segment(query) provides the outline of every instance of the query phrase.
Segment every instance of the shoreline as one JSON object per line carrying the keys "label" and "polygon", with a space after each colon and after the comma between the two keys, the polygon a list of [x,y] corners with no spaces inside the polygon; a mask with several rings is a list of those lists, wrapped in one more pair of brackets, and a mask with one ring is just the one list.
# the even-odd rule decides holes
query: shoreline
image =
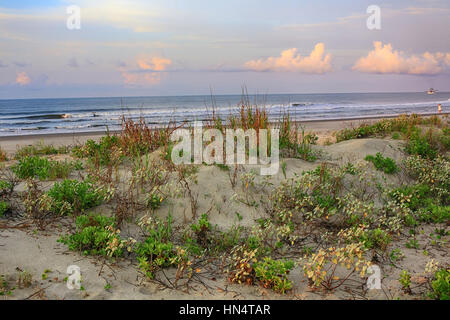
{"label": "shoreline", "polygon": [[[53,145],[56,147],[84,143],[90,139],[97,139],[106,135],[108,131],[104,130],[105,131],[83,132],[61,133],[52,133],[17,135],[0,136],[0,147],[8,153],[14,153],[18,147],[33,145],[42,142],[49,145]],[[330,134],[335,131],[373,121],[385,119],[391,119],[400,116],[398,113],[394,115],[386,115],[368,116],[348,118],[317,119],[311,120],[291,121],[294,123],[303,124],[306,130],[324,134],[325,133]],[[448,116],[450,112],[443,112],[441,113],[422,113],[417,115],[422,117],[439,116]],[[121,130],[109,130],[109,133],[114,134],[119,133]]]}

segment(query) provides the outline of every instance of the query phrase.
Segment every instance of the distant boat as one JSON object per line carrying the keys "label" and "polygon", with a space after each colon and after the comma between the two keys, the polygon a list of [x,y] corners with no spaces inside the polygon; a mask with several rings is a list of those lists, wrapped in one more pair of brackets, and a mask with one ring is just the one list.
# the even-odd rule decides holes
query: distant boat
{"label": "distant boat", "polygon": [[436,93],[438,91],[432,88],[430,88],[427,92],[428,95],[432,95]]}

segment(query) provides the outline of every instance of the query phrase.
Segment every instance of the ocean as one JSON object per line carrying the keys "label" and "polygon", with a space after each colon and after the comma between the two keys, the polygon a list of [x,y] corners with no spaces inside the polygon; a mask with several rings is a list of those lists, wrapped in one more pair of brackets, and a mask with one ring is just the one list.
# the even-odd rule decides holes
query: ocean
{"label": "ocean", "polygon": [[[209,119],[214,105],[216,114],[224,118],[238,111],[242,95],[214,95],[214,104],[210,95],[200,96],[126,97],[122,98],[112,97],[90,98],[42,99],[22,99],[0,100],[0,136],[36,134],[92,132],[119,129],[122,115],[136,119],[143,116],[150,125],[157,127],[165,124],[170,121],[182,122]],[[315,94],[273,94],[253,96],[248,97],[251,102],[265,107],[270,119],[276,119],[287,111],[294,120],[318,120],[352,118],[371,116],[407,114],[414,113],[423,114],[436,112],[438,103],[442,104],[443,112],[450,110],[450,92],[438,92],[433,95],[422,93],[369,93]]]}

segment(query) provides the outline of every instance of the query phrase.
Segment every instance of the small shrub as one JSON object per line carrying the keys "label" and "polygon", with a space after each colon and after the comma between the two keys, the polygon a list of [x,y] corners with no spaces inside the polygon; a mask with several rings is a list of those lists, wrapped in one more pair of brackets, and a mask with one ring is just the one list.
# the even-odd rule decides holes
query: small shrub
{"label": "small shrub", "polygon": [[275,291],[283,294],[287,291],[292,289],[292,282],[287,279],[287,275],[294,266],[294,262],[290,260],[273,260],[269,257],[265,257],[263,262],[256,262],[254,265],[255,274],[256,278],[260,281],[265,288],[269,288]]}
{"label": "small shrub", "polygon": [[162,195],[155,191],[153,191],[147,195],[146,200],[147,207],[149,207],[153,210],[156,210],[161,207],[162,204],[164,200],[164,198]]}
{"label": "small shrub", "polygon": [[192,224],[191,227],[192,231],[196,234],[197,240],[198,243],[204,247],[206,247],[208,243],[208,232],[211,231],[211,225],[208,219],[208,218],[207,214],[203,214],[199,220],[197,224]]}
{"label": "small shrub", "polygon": [[[309,280],[310,287],[322,287],[327,290],[333,290],[343,285],[350,275],[355,272],[359,272],[360,276],[364,277],[371,262],[367,262],[363,256],[364,252],[361,244],[352,243],[344,247],[337,248],[332,247],[325,250],[320,248],[318,252],[311,255],[303,266],[304,274]],[[342,278],[338,277],[335,273],[338,266],[340,266],[347,269],[348,275]]]}
{"label": "small shrub", "polygon": [[432,160],[420,157],[421,156],[411,156],[404,160],[405,169],[408,175],[412,178],[417,180],[419,184],[424,184],[430,187],[430,192],[433,203],[444,205],[450,205],[450,162],[446,158],[439,156]]}
{"label": "small shrub", "polygon": [[90,181],[65,180],[60,183],[55,183],[51,189],[47,192],[47,196],[53,200],[51,207],[51,212],[62,215],[67,214],[76,214],[81,213],[90,208],[100,205],[103,200],[103,194],[102,190],[96,188]]}
{"label": "small shrub", "polygon": [[419,244],[417,240],[413,238],[414,239],[410,239],[410,241],[405,244],[406,247],[410,249],[419,249]]}
{"label": "small shrub", "polygon": [[383,251],[385,251],[389,245],[391,241],[391,237],[383,230],[379,228],[376,229],[368,231],[362,233],[360,240],[364,245],[366,249],[380,249]]}
{"label": "small shrub", "polygon": [[450,300],[450,269],[441,269],[434,274],[434,278],[431,282],[431,286],[432,290],[429,294],[430,297],[437,300]]}
{"label": "small shrub", "polygon": [[446,222],[450,220],[450,206],[441,206],[434,204],[430,204],[425,208],[420,210],[419,213],[419,217],[422,221],[430,223],[430,222],[437,223],[442,223]]}
{"label": "small shrub", "polygon": [[255,271],[252,265],[257,262],[256,256],[258,249],[250,250],[244,246],[238,246],[232,249],[230,260],[231,258],[230,266],[227,271],[228,275],[228,280],[232,283],[252,285],[255,280]]}
{"label": "small shrub", "polygon": [[405,257],[405,256],[400,249],[396,248],[397,249],[392,250],[390,254],[390,260],[393,262],[395,262],[399,261]]}
{"label": "small shrub", "polygon": [[120,238],[120,230],[116,229],[114,218],[110,218],[99,215],[82,215],[76,218],[76,232],[73,234],[61,237],[58,241],[68,246],[69,250],[80,252],[85,255],[98,255],[112,257],[119,257],[123,255],[124,249],[128,243]]}
{"label": "small shrub", "polygon": [[87,141],[85,145],[80,147],[78,146],[73,149],[73,154],[80,158],[90,158],[97,162],[101,165],[109,165],[112,159],[111,156],[113,150],[119,148],[119,138],[116,136],[107,135],[107,136],[102,137],[98,143],[91,139]]}
{"label": "small shrub", "polygon": [[12,190],[14,186],[13,183],[10,182],[5,180],[0,180],[0,196],[7,194],[9,194]]}
{"label": "small shrub", "polygon": [[437,152],[427,140],[426,137],[419,135],[421,134],[416,134],[411,137],[410,138],[407,144],[406,148],[406,152],[412,155],[418,155],[426,158],[433,159],[437,156]]}
{"label": "small shrub", "polygon": [[175,245],[170,240],[172,233],[172,219],[170,215],[165,222],[149,217],[143,217],[138,224],[147,232],[147,237],[144,242],[138,243],[135,248],[140,269],[145,273],[148,278],[154,279],[158,269],[177,265],[180,261],[177,256],[177,251]]}
{"label": "small shrub", "polygon": [[402,287],[402,290],[406,293],[410,294],[411,292],[411,287],[410,289],[411,281],[411,274],[406,270],[402,270],[402,271],[400,274],[399,281]]}
{"label": "small shrub", "polygon": [[15,288],[9,286],[9,285],[5,277],[6,276],[0,275],[0,296],[10,296],[12,295]]}
{"label": "small shrub", "polygon": [[10,209],[10,208],[9,204],[5,201],[0,200],[0,218],[4,216]]}
{"label": "small shrub", "polygon": [[51,161],[46,158],[42,158],[37,156],[29,157],[28,156],[20,159],[17,165],[13,166],[12,169],[16,176],[21,179],[38,178],[42,180],[61,178],[67,178],[70,174],[74,166],[72,162],[64,161],[65,162]]}
{"label": "small shrub", "polygon": [[374,156],[370,155],[366,156],[365,160],[373,163],[376,169],[380,171],[382,171],[388,174],[392,174],[398,171],[397,165],[396,164],[394,160],[388,157],[384,158],[381,153],[378,153]]}
{"label": "small shrub", "polygon": [[426,206],[429,202],[429,197],[432,196],[431,188],[427,185],[423,184],[416,184],[418,185],[407,186],[403,186],[399,188],[393,190],[390,194],[391,198],[395,200],[397,204],[406,206],[411,209],[415,211],[422,207]]}

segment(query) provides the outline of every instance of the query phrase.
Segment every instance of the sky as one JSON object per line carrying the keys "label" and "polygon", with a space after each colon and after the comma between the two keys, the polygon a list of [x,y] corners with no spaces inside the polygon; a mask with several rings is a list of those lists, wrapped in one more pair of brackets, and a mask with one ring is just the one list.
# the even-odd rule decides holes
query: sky
{"label": "sky", "polygon": [[[450,91],[450,0],[405,0],[385,1],[317,0],[313,1],[291,0],[146,0],[46,0],[0,0],[0,99],[25,98],[188,95],[209,94],[239,94],[243,85],[252,93],[302,93],[426,91],[430,87],[443,91]],[[374,11],[366,11],[373,4],[380,9],[380,20],[373,20]],[[367,20],[380,22],[380,29],[367,28]],[[80,28],[71,28],[78,20],[77,11],[68,10],[72,6],[79,9]]]}

